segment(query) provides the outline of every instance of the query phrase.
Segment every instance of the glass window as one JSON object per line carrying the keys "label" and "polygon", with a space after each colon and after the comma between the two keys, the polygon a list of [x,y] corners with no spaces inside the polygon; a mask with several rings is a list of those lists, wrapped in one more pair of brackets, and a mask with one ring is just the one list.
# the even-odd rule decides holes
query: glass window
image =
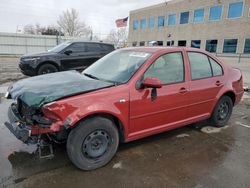
{"label": "glass window", "polygon": [[215,61],[211,58],[209,58],[213,72],[213,76],[219,76],[223,75],[223,69],[222,69],[221,65],[220,65]]}
{"label": "glass window", "polygon": [[250,38],[249,38],[245,40],[245,44],[244,51],[245,54],[250,54]]}
{"label": "glass window", "polygon": [[176,25],[176,14],[172,14],[168,16],[168,25]]}
{"label": "glass window", "polygon": [[209,20],[220,20],[222,15],[222,5],[217,5],[219,6],[214,6],[210,8],[210,11]]}
{"label": "glass window", "polygon": [[163,27],[164,25],[164,16],[159,16],[158,19],[158,27]]}
{"label": "glass window", "polygon": [[155,77],[159,79],[160,79],[163,84],[169,84],[183,82],[184,80],[184,65],[182,56],[181,52],[176,52],[178,53],[170,53],[162,56],[157,59],[144,74],[144,78],[151,77]]}
{"label": "glass window", "polygon": [[[87,46],[90,44],[88,44],[85,45],[85,43],[81,43],[77,42],[78,43],[74,43],[70,45],[67,49],[68,50],[72,50],[73,53],[84,52],[86,51],[86,46],[87,45]],[[94,47],[95,49],[95,46]],[[88,50],[89,52],[89,49]]]}
{"label": "glass window", "polygon": [[141,29],[145,29],[146,27],[146,19],[141,19],[140,24],[141,22]]}
{"label": "glass window", "polygon": [[86,43],[86,47],[88,52],[100,52],[101,50],[101,48],[99,44],[97,43]]}
{"label": "glass window", "polygon": [[206,43],[206,51],[213,53],[216,53],[217,49],[218,40],[207,40]]}
{"label": "glass window", "polygon": [[235,2],[237,3],[233,3],[229,4],[228,17],[229,18],[237,18],[242,16],[243,12],[243,2]]}
{"label": "glass window", "polygon": [[157,45],[159,46],[163,46],[163,41],[157,41]]}
{"label": "glass window", "polygon": [[133,43],[132,41],[132,46],[135,47],[137,46],[137,42],[135,40]]}
{"label": "glass window", "polygon": [[139,28],[139,24],[138,20],[134,20],[133,23],[133,29],[136,30]]}
{"label": "glass window", "polygon": [[188,52],[189,62],[190,60],[191,74],[192,80],[200,79],[205,78],[212,77],[212,73],[210,64],[207,56],[203,54],[195,52]]}
{"label": "glass window", "polygon": [[145,46],[145,41],[141,41],[139,44],[139,46]]}
{"label": "glass window", "polygon": [[180,24],[187,24],[189,21],[189,12],[182,12],[180,16]]}
{"label": "glass window", "polygon": [[149,28],[154,28],[155,22],[155,18],[149,18]]}
{"label": "glass window", "polygon": [[191,43],[191,47],[196,48],[200,48],[201,42],[201,40],[192,40]]}
{"label": "glass window", "polygon": [[193,22],[196,23],[200,23],[204,21],[204,9],[198,9],[194,11],[194,18]]}
{"label": "glass window", "polygon": [[180,40],[182,41],[178,41],[178,46],[186,46],[186,41],[184,40]]}
{"label": "glass window", "polygon": [[173,40],[171,41],[167,41],[167,46],[174,46],[174,41]]}
{"label": "glass window", "polygon": [[236,39],[225,39],[224,42],[223,53],[236,53],[237,49],[237,44],[238,40]]}

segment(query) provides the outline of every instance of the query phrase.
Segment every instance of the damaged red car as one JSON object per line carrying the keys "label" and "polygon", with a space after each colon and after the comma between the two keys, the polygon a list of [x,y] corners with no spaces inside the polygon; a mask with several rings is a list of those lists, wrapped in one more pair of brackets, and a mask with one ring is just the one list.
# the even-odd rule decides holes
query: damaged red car
{"label": "damaged red car", "polygon": [[180,127],[199,121],[209,119],[214,126],[221,127],[227,124],[231,115],[233,106],[240,102],[244,91],[241,71],[230,67],[209,53],[198,49],[188,48],[128,48],[115,51],[102,58],[81,73],[74,71],[55,73],[20,80],[12,85],[8,90],[6,97],[16,100],[10,107],[8,112],[9,120],[5,124],[14,135],[25,143],[40,143],[42,139],[57,142],[67,141],[67,152],[70,159],[78,168],[85,170],[92,170],[106,165],[116,153],[119,143],[131,141]]}

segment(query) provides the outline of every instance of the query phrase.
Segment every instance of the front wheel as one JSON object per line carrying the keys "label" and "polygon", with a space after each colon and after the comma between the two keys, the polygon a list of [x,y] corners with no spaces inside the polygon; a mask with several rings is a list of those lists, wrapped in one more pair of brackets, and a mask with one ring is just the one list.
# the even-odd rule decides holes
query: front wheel
{"label": "front wheel", "polygon": [[105,165],[112,159],[116,152],[118,147],[119,141],[119,137],[117,129],[113,122],[111,120],[101,117],[96,117],[94,118],[88,119],[82,122],[80,122],[78,126],[71,131],[68,137],[67,144],[67,149],[68,155],[73,164],[79,168],[83,170],[93,170],[101,167]]}
{"label": "front wheel", "polygon": [[47,74],[51,73],[58,72],[57,66],[56,68],[54,65],[50,64],[45,64],[43,65],[39,68],[37,73],[39,74],[37,75]]}
{"label": "front wheel", "polygon": [[231,98],[227,96],[223,96],[218,102],[216,106],[210,119],[214,126],[218,127],[222,127],[226,125],[228,122],[231,116],[233,108],[233,103]]}

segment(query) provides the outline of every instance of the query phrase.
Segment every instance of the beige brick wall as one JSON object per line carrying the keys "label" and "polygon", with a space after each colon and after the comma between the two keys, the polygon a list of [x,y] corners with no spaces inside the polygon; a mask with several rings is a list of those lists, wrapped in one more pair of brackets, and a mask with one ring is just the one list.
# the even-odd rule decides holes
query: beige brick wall
{"label": "beige brick wall", "polygon": [[[130,14],[129,44],[135,41],[139,42],[142,41],[164,41],[165,46],[167,40],[174,40],[176,46],[178,40],[187,40],[187,46],[191,46],[191,40],[201,40],[201,48],[205,49],[206,40],[213,39],[218,39],[217,53],[222,53],[223,47],[224,39],[238,39],[237,53],[242,53],[244,48],[245,42],[245,38],[250,38],[250,18],[249,16],[250,0],[244,0],[244,16],[240,18],[234,19],[229,19],[227,18],[229,3],[234,2],[239,2],[239,0],[172,0],[166,5],[165,3],[137,10],[131,11]],[[211,6],[218,5],[219,1],[223,6],[222,19],[219,21],[209,21],[209,11]],[[157,18],[155,21],[155,26],[152,30],[148,26],[148,17],[157,17],[159,16],[165,16],[165,26],[161,28],[158,28]],[[205,18],[203,23],[193,23],[193,18],[194,10],[200,8],[205,8]],[[147,20],[147,28],[142,30],[133,30],[133,20],[140,20],[146,18]],[[180,17],[180,13],[185,11],[190,11],[189,20],[189,24],[179,25]],[[167,19],[168,15],[173,13],[177,13],[176,26],[167,26]]]}

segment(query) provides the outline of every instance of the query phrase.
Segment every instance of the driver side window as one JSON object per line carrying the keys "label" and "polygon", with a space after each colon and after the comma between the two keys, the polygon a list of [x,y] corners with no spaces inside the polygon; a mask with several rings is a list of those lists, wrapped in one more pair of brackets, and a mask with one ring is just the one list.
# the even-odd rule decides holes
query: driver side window
{"label": "driver side window", "polygon": [[182,54],[181,52],[175,52],[177,53],[172,53],[166,54],[158,58],[150,67],[145,73],[144,75],[144,79],[148,77],[155,77],[159,79],[162,83],[163,84],[170,84],[182,82],[184,81],[184,64]]}
{"label": "driver side window", "polygon": [[78,43],[74,43],[67,48],[67,50],[72,50],[73,53],[85,52],[86,51],[85,47],[86,48],[84,43],[82,43],[76,42]]}

